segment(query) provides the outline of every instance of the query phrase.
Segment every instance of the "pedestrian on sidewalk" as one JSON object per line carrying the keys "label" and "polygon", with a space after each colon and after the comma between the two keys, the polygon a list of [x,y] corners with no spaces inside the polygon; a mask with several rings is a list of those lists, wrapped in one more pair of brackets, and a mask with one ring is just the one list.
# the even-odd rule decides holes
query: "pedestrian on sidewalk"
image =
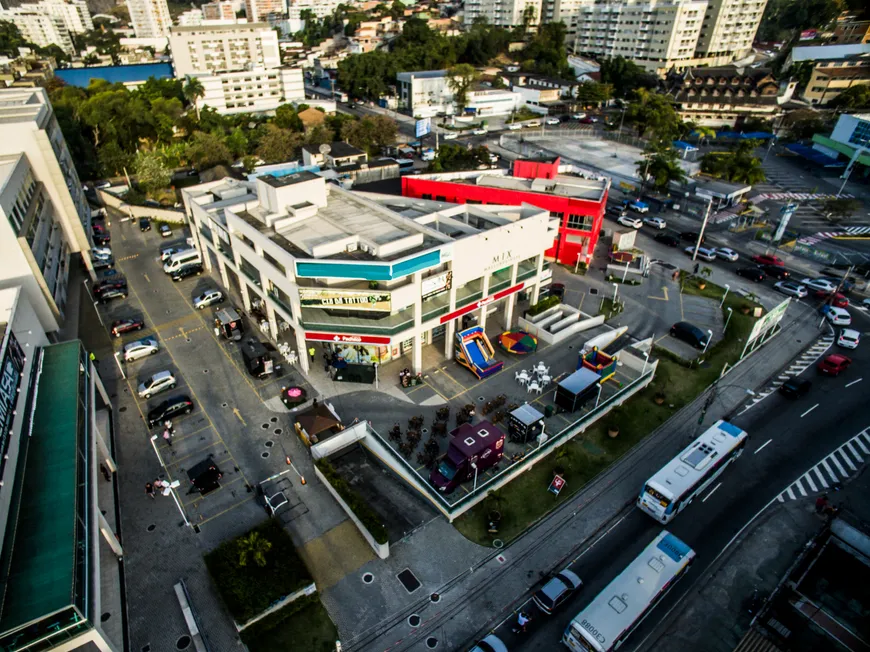
{"label": "pedestrian on sidewalk", "polygon": [[815,510],[817,514],[821,514],[825,511],[828,506],[828,499],[827,494],[823,494],[818,497],[815,503]]}
{"label": "pedestrian on sidewalk", "polygon": [[147,482],[145,486],[145,489],[146,495],[150,497],[151,499],[155,499],[155,492],[153,484],[151,482]]}
{"label": "pedestrian on sidewalk", "polygon": [[174,435],[174,430],[172,421],[168,419],[163,422],[165,423],[164,424],[165,430],[169,431],[170,435]]}
{"label": "pedestrian on sidewalk", "polygon": [[310,358],[311,363],[313,363],[315,359],[316,349],[312,346],[310,347],[309,347],[308,351]]}
{"label": "pedestrian on sidewalk", "polygon": [[163,438],[168,446],[172,448],[172,443],[171,439],[172,435],[169,429],[165,429],[163,432]]}

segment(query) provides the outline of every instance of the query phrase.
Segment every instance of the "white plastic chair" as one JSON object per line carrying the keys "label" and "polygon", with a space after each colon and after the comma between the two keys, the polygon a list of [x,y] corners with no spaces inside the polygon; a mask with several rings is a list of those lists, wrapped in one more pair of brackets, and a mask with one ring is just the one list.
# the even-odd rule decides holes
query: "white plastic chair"
{"label": "white plastic chair", "polygon": [[524,386],[528,382],[529,378],[527,374],[523,371],[521,372],[515,372],[515,379],[519,384]]}
{"label": "white plastic chair", "polygon": [[545,387],[549,385],[552,379],[549,375],[543,374],[540,379],[540,381],[543,387]]}
{"label": "white plastic chair", "polygon": [[545,375],[549,373],[549,367],[546,367],[543,363],[539,363],[537,367],[536,368],[537,372],[542,375]]}
{"label": "white plastic chair", "polygon": [[536,382],[535,385],[535,387],[533,389],[536,393],[540,395],[543,391],[543,387],[539,386]]}
{"label": "white plastic chair", "polygon": [[541,393],[541,389],[537,382],[538,381],[533,381],[528,384],[527,391],[528,392],[536,391],[537,393]]}

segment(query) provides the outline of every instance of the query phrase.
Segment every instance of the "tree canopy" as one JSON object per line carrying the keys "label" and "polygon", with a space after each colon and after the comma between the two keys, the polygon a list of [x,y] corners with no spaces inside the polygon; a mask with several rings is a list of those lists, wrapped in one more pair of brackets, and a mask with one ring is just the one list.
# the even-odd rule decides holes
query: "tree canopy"
{"label": "tree canopy", "polygon": [[766,178],[760,159],[754,156],[754,150],[760,145],[760,141],[754,140],[743,140],[729,151],[716,151],[705,154],[701,162],[701,170],[706,174],[733,182],[754,185],[763,182]]}
{"label": "tree canopy", "polygon": [[641,88],[654,89],[658,86],[658,80],[655,75],[647,72],[632,61],[620,56],[603,59],[600,64],[600,70],[601,82],[612,87],[613,96],[620,98],[626,98],[634,91]]}
{"label": "tree canopy", "polygon": [[852,110],[865,109],[870,108],[870,85],[866,84],[852,86],[841,93],[827,104],[833,108]]}
{"label": "tree canopy", "polygon": [[625,115],[625,120],[635,126],[638,137],[650,136],[656,139],[667,141],[671,140],[678,134],[680,122],[679,117],[670,101],[666,96],[640,88],[634,92],[632,100],[628,106]]}

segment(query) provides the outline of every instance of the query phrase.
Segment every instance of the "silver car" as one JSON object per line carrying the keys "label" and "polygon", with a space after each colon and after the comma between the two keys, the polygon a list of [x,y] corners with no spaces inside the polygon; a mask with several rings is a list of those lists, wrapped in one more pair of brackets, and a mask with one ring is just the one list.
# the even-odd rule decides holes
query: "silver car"
{"label": "silver car", "polygon": [[780,281],[774,284],[774,288],[781,293],[801,299],[806,297],[808,295],[808,291],[804,286],[797,283],[785,281]]}
{"label": "silver car", "polygon": [[736,262],[739,258],[739,254],[733,250],[729,248],[717,248],[715,249],[717,257],[726,260],[730,262]]}
{"label": "silver car", "polygon": [[508,652],[507,646],[494,634],[489,634],[475,645],[469,652]]}
{"label": "silver car", "polygon": [[148,398],[159,393],[176,387],[177,382],[175,377],[170,371],[166,370],[154,374],[138,386],[137,391],[140,398]]}
{"label": "silver car", "polygon": [[583,583],[577,574],[570,570],[566,569],[559,572],[555,575],[539,590],[534,594],[533,599],[535,603],[542,612],[546,614],[551,614],[573,594],[578,588],[582,587]]}
{"label": "silver car", "polygon": [[155,339],[149,338],[146,338],[129,343],[123,347],[123,360],[126,362],[131,362],[150,355],[156,354],[159,350],[159,344]]}
{"label": "silver car", "polygon": [[194,301],[194,307],[199,310],[202,310],[209,306],[223,302],[224,298],[222,293],[220,290],[212,289],[214,290],[209,290],[198,296]]}

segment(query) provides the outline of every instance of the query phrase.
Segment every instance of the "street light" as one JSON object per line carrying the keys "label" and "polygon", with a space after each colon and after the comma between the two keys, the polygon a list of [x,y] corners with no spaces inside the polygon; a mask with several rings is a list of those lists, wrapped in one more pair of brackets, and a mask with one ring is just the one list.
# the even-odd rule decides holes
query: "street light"
{"label": "street light", "polygon": [[612,284],[614,288],[613,303],[616,304],[616,302],[618,291],[618,284],[614,282]]}
{"label": "street light", "polygon": [[728,317],[727,317],[723,331],[723,332],[727,330],[727,327],[733,313],[732,307],[728,307],[727,309],[728,313]]}
{"label": "street light", "polygon": [[[180,481],[176,480],[168,484],[164,483],[163,488],[163,495],[170,495],[172,496],[178,510],[181,515],[186,526],[190,527],[190,523],[174,490],[180,485]],[[157,442],[158,436],[155,434],[150,438],[153,449],[161,466],[166,470],[166,467],[163,461],[157,446]]]}
{"label": "street light", "polygon": [[702,353],[705,353],[708,347],[710,342],[712,339],[713,334],[712,330],[707,329],[707,334],[708,332],[708,338],[703,349]]}
{"label": "street light", "polygon": [[478,475],[478,468],[476,464],[477,463],[472,462],[472,466],[475,472],[474,477],[473,492],[475,492],[476,491]]}
{"label": "street light", "polygon": [[727,295],[730,290],[730,285],[725,283],[724,288],[725,286],[725,292],[720,303],[720,308],[721,308]]}
{"label": "street light", "polygon": [[602,384],[600,381],[598,384],[598,392],[597,394],[595,408],[599,407],[600,398],[602,391]]}

